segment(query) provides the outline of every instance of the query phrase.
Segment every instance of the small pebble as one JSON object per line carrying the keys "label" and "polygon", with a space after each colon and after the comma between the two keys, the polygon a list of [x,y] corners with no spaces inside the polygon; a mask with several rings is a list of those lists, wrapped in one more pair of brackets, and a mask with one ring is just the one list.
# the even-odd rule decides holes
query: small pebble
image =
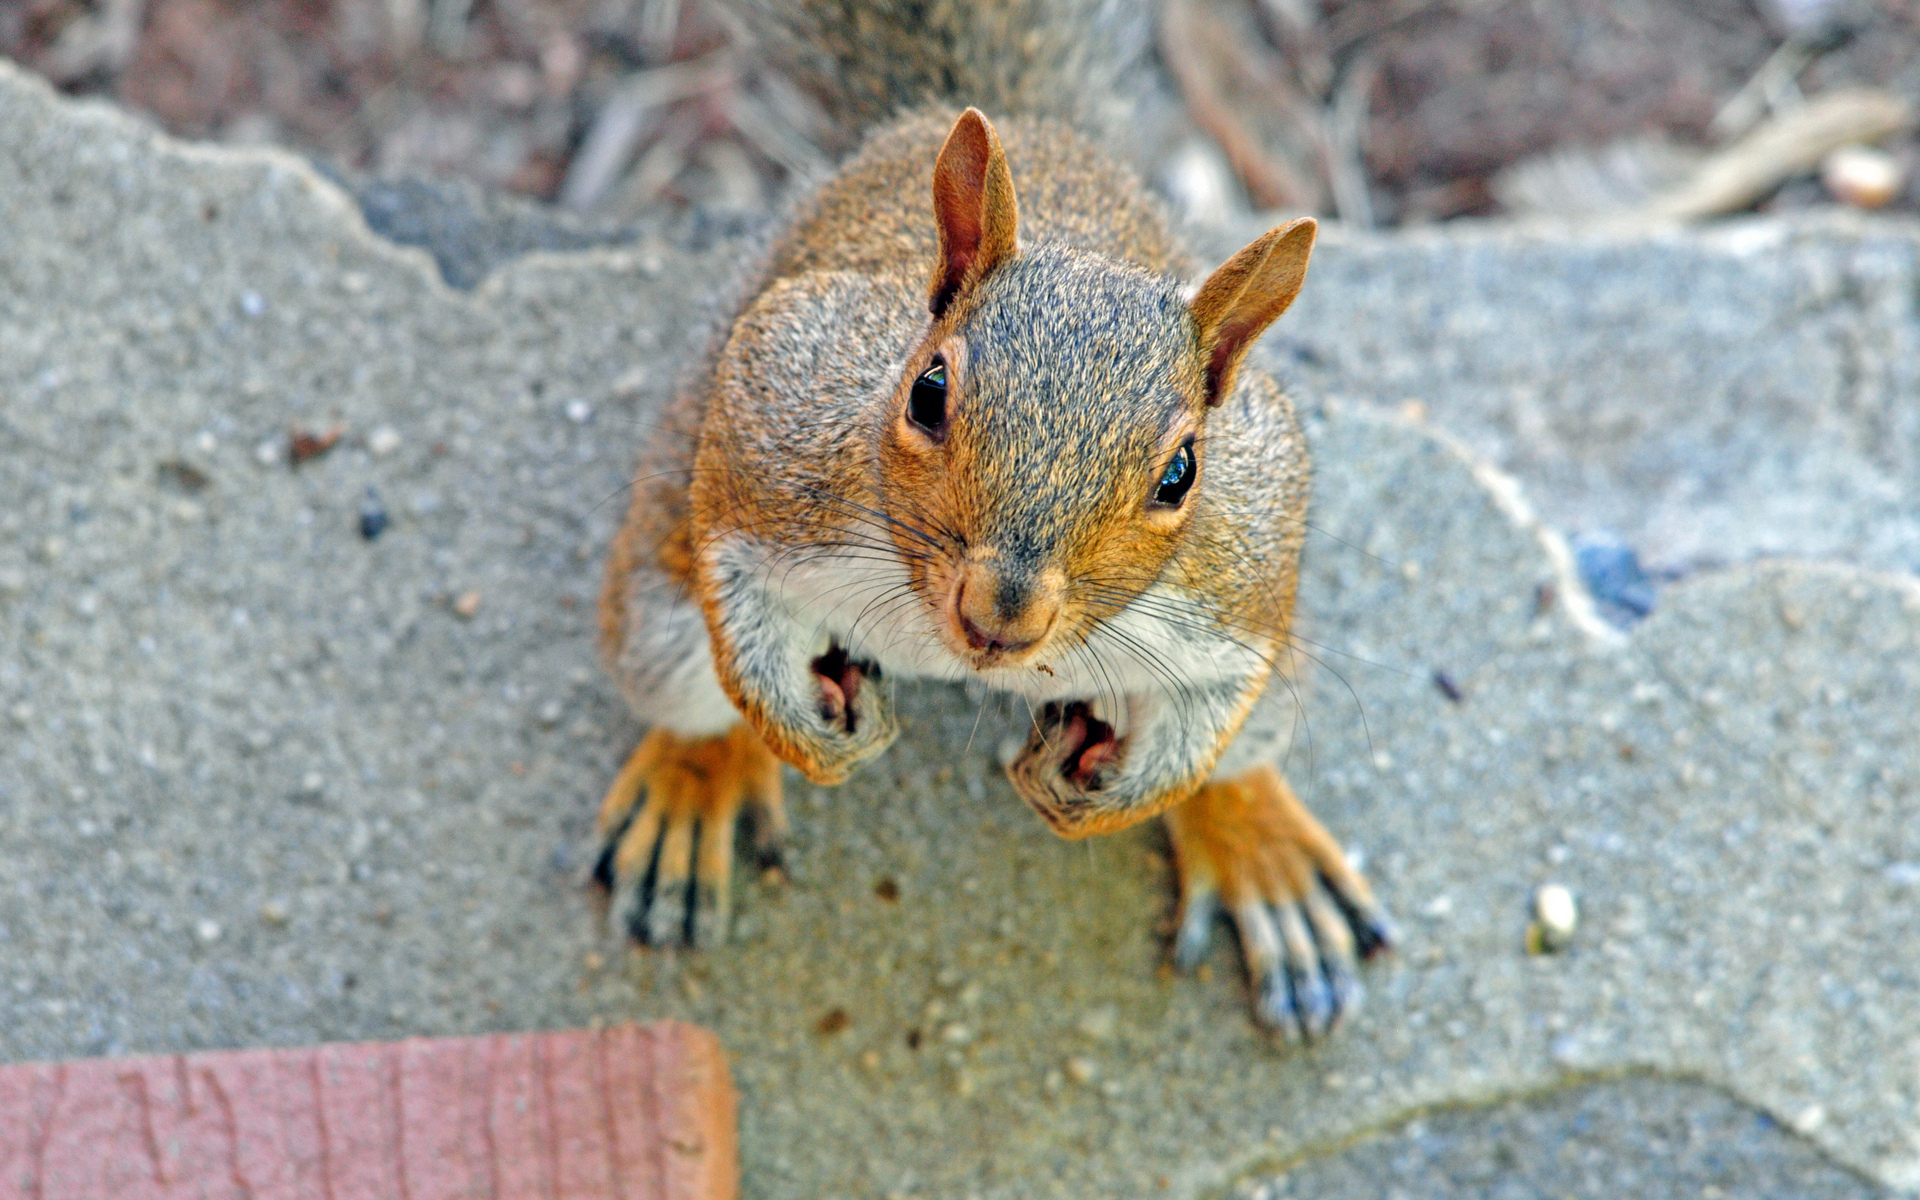
{"label": "small pebble", "polygon": [[583,399],[575,399],[565,404],[565,414],[569,420],[576,424],[584,424],[591,420],[593,413],[593,407]]}
{"label": "small pebble", "polygon": [[201,919],[194,928],[197,939],[204,944],[210,944],[216,941],[221,937],[222,929],[218,922],[209,919]]}
{"label": "small pebble", "polygon": [[465,619],[470,619],[475,616],[481,604],[481,593],[476,590],[471,590],[462,594],[454,600],[452,607],[455,614]]}
{"label": "small pebble", "polygon": [[563,708],[559,700],[549,700],[542,705],[538,711],[537,718],[540,725],[544,728],[551,729],[557,727],[563,715]]}
{"label": "small pebble", "polygon": [[289,434],[288,453],[290,462],[296,466],[326,454],[337,445],[344,431],[344,426],[336,425],[327,430],[319,432],[297,428]]}
{"label": "small pebble", "polygon": [[1803,1136],[1810,1135],[1824,1125],[1827,1115],[1823,1106],[1815,1104],[1807,1107],[1792,1118],[1791,1125],[1795,1131]]}
{"label": "small pebble", "polygon": [[1118,1012],[1114,1006],[1104,1006],[1088,1012],[1081,1017],[1076,1026],[1080,1033],[1096,1041],[1106,1041],[1112,1039],[1117,1030]]}
{"label": "small pebble", "polygon": [[257,291],[247,290],[241,293],[238,304],[241,310],[247,317],[258,317],[263,314],[266,308],[266,303],[264,299]]}
{"label": "small pebble", "polygon": [[1081,1056],[1074,1056],[1067,1059],[1064,1064],[1066,1077],[1076,1084],[1083,1086],[1092,1082],[1097,1077],[1097,1067],[1091,1059]]}
{"label": "small pebble", "polygon": [[821,1036],[832,1036],[848,1028],[851,1023],[850,1017],[843,1008],[836,1007],[830,1010],[816,1022],[815,1031]]}
{"label": "small pebble", "polygon": [[941,1032],[941,1038],[949,1044],[958,1045],[964,1045],[969,1043],[973,1040],[974,1034],[971,1028],[964,1024],[956,1022],[946,1025]]}
{"label": "small pebble", "polygon": [[359,517],[359,532],[366,541],[375,541],[387,527],[389,522],[389,517],[376,490],[369,485],[362,505]]}
{"label": "small pebble", "polygon": [[302,778],[299,791],[304,798],[316,799],[323,795],[325,787],[325,778],[320,772],[308,772]]}
{"label": "small pebble", "polygon": [[1891,154],[1873,147],[1854,145],[1839,148],[1830,153],[1821,164],[1821,181],[1836,199],[1855,207],[1873,209],[1885,206],[1899,194],[1903,182],[1901,164]]}
{"label": "small pebble", "polygon": [[1529,928],[1527,940],[1529,953],[1553,953],[1565,948],[1571,941],[1578,924],[1577,904],[1570,890],[1560,884],[1545,884],[1537,890],[1534,897],[1535,920]]}
{"label": "small pebble", "polygon": [[1657,599],[1655,581],[1644,572],[1633,549],[1618,537],[1602,530],[1579,535],[1572,542],[1576,565],[1582,580],[1600,606],[1601,614],[1617,627],[1627,628],[1652,612]]}
{"label": "small pebble", "polygon": [[179,492],[189,494],[201,492],[211,483],[211,478],[204,471],[183,460],[175,459],[162,462],[157,467],[158,478],[162,485]]}
{"label": "small pebble", "polygon": [[286,903],[278,900],[270,900],[262,904],[260,911],[260,918],[264,924],[276,928],[285,926],[290,918],[290,913]]}
{"label": "small pebble", "polygon": [[281,449],[279,443],[273,440],[260,442],[255,448],[254,457],[259,464],[264,467],[274,467],[281,461]]}
{"label": "small pebble", "polygon": [[1891,863],[1884,868],[1885,877],[1894,887],[1909,888],[1920,888],[1920,863],[1902,861]]}
{"label": "small pebble", "polygon": [[367,438],[367,448],[374,457],[381,458],[393,453],[401,446],[402,438],[398,431],[389,425],[380,425],[370,432]]}

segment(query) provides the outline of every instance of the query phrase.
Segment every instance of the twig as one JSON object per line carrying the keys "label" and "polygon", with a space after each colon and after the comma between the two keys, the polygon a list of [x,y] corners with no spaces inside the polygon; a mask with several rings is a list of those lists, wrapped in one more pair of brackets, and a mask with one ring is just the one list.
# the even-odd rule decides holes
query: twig
{"label": "twig", "polygon": [[701,59],[640,71],[629,77],[606,103],[570,164],[558,194],[558,205],[574,211],[588,211],[597,206],[628,164],[636,150],[657,127],[662,109],[678,100],[732,84],[738,69],[731,55],[722,50]]}
{"label": "twig", "polygon": [[447,58],[457,58],[464,47],[467,23],[471,15],[473,0],[431,0],[428,33],[429,40],[436,51]]}
{"label": "twig", "polygon": [[1267,153],[1257,137],[1244,126],[1226,100],[1196,45],[1192,0],[1168,0],[1161,10],[1160,39],[1161,52],[1178,84],[1196,123],[1215,139],[1247,189],[1250,198],[1257,208],[1315,208],[1318,189],[1303,182],[1296,172]]}
{"label": "twig", "polygon": [[1339,84],[1326,128],[1327,138],[1327,171],[1336,213],[1342,220],[1363,228],[1372,227],[1375,223],[1364,163],[1364,137],[1372,89],[1378,74],[1373,60],[1363,57],[1350,64]]}
{"label": "twig", "polygon": [[103,68],[110,74],[118,74],[130,61],[137,46],[145,11],[145,0],[108,0],[102,12],[74,20],[65,27],[38,67],[48,78],[60,83],[72,82]]}
{"label": "twig", "polygon": [[1846,89],[1823,94],[1763,123],[1738,142],[1709,156],[1689,180],[1654,200],[1635,215],[1654,220],[1687,220],[1736,211],[1757,202],[1791,176],[1813,171],[1826,154],[1843,145],[1875,141],[1914,125],[1915,112],[1904,100],[1890,93],[1869,89]]}
{"label": "twig", "polygon": [[1325,39],[1330,53],[1337,58],[1355,43],[1378,35],[1397,25],[1410,21],[1435,11],[1451,8],[1449,0],[1395,0],[1384,7],[1373,4],[1346,6],[1333,17]]}
{"label": "twig", "polygon": [[688,151],[697,139],[705,122],[704,115],[683,109],[675,114],[666,122],[658,137],[640,158],[620,186],[616,209],[624,219],[635,216],[658,196],[680,173],[686,165]]}
{"label": "twig", "polygon": [[639,31],[642,42],[650,46],[663,47],[670,46],[677,34],[680,22],[681,0],[643,0],[639,23]]}
{"label": "twig", "polygon": [[1814,47],[1797,38],[1790,38],[1774,51],[1754,74],[1718,111],[1708,126],[1709,133],[1718,140],[1728,141],[1749,131],[1769,112],[1790,106],[1799,96],[1796,79],[1815,57]]}
{"label": "twig", "polygon": [[795,177],[804,178],[825,168],[825,157],[816,146],[774,113],[772,108],[747,91],[741,90],[730,94],[724,102],[728,120],[743,139]]}

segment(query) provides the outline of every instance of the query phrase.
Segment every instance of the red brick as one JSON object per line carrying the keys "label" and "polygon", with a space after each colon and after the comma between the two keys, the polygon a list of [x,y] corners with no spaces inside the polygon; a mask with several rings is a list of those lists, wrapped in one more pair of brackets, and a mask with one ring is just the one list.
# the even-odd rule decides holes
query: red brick
{"label": "red brick", "polygon": [[666,1022],[600,1031],[322,1046],[0,1067],[0,1200],[528,1200],[731,1200],[737,1194],[736,1096],[718,1040],[698,1026]]}

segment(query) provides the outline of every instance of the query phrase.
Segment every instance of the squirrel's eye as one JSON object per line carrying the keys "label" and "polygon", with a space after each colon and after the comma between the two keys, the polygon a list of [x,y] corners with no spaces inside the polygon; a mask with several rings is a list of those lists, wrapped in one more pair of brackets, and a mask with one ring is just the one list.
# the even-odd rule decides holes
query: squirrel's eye
{"label": "squirrel's eye", "polygon": [[1192,439],[1188,439],[1180,447],[1164,471],[1154,494],[1155,502],[1170,507],[1177,507],[1182,503],[1193,483],[1196,473]]}
{"label": "squirrel's eye", "polygon": [[908,418],[929,434],[939,434],[946,420],[947,368],[943,359],[936,356],[929,368],[916,379],[911,388],[908,409]]}

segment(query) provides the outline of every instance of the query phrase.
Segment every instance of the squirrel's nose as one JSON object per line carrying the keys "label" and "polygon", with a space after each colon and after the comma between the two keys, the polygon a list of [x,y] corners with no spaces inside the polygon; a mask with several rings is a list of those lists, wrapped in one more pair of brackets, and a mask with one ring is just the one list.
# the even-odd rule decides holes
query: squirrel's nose
{"label": "squirrel's nose", "polygon": [[1027,649],[1036,639],[1013,641],[1003,640],[1002,634],[984,629],[963,612],[959,618],[959,624],[966,641],[971,648],[994,653],[1011,653]]}
{"label": "squirrel's nose", "polygon": [[1027,581],[1007,576],[988,563],[970,560],[956,575],[949,614],[961,638],[970,649],[997,657],[1018,655],[1037,646],[1051,631],[1061,611],[1060,594],[1064,590],[1057,571],[1042,572]]}

